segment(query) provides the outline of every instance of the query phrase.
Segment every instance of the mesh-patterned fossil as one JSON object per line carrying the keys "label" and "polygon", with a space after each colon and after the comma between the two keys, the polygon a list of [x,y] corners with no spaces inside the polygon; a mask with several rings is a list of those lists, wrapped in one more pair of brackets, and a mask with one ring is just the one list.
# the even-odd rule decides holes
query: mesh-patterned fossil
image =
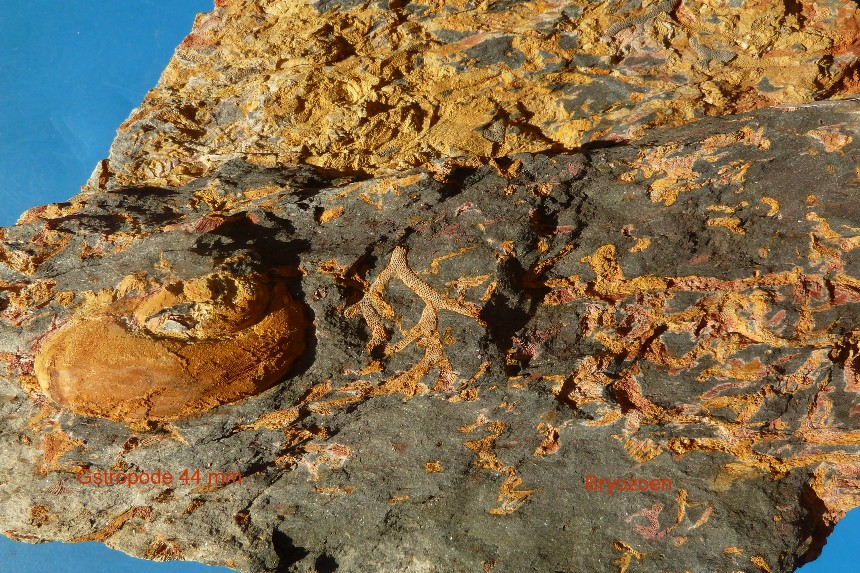
{"label": "mesh-patterned fossil", "polygon": [[284,283],[269,284],[259,276],[238,276],[220,271],[198,278],[153,287],[136,277],[127,277],[109,301],[80,309],[66,325],[46,336],[35,356],[35,373],[42,389],[62,406],[78,414],[106,418],[133,424],[184,418],[262,392],[276,383],[304,350],[305,316],[300,304],[291,298]]}
{"label": "mesh-patterned fossil", "polygon": [[[403,350],[413,343],[425,349],[424,357],[410,369],[394,376],[378,387],[374,393],[402,392],[410,397],[419,391],[418,383],[435,367],[439,373],[435,389],[451,389],[457,374],[444,351],[438,325],[439,310],[447,310],[472,318],[480,325],[486,325],[479,317],[481,309],[473,303],[455,300],[437,292],[409,267],[406,247],[398,246],[392,252],[390,262],[377,277],[359,302],[346,309],[345,316],[350,319],[360,313],[367,323],[371,336],[367,344],[368,352],[384,344],[384,356],[390,356]],[[392,278],[398,278],[421,299],[425,306],[417,323],[403,334],[403,338],[395,344],[388,344],[389,336],[384,320],[394,320],[396,311],[382,298],[387,284]]]}

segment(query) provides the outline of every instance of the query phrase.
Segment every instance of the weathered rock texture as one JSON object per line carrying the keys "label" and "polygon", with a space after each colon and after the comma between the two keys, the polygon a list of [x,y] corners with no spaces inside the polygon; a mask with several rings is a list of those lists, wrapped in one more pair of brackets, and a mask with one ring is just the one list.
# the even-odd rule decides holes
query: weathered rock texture
{"label": "weathered rock texture", "polygon": [[566,151],[592,141],[622,141],[641,136],[648,127],[675,125],[708,115],[743,112],[781,103],[841,96],[859,91],[860,21],[854,0],[663,0],[644,4],[638,0],[467,0],[415,2],[396,0],[307,2],[219,0],[217,10],[200,16],[156,87],[121,127],[108,159],[97,168],[87,187],[92,190],[128,185],[179,185],[214,172],[225,161],[238,157],[264,167],[299,162],[329,168],[373,173],[415,167],[432,158],[465,154],[499,156],[519,152]]}
{"label": "weathered rock texture", "polygon": [[[851,92],[856,82],[857,16],[853,2],[577,3],[252,3],[223,2],[199,20],[156,88],[127,122],[86,190],[68,202],[32,209],[2,234],[2,358],[0,447],[9,461],[0,471],[0,520],[5,534],[18,540],[96,540],[150,559],[192,559],[246,571],[783,572],[815,557],[836,520],[860,502],[860,261],[858,101],[797,102]],[[172,471],[173,485],[81,485],[74,476],[82,471]],[[649,481],[650,491],[588,491],[589,477]],[[749,111],[685,124],[694,117]]]}

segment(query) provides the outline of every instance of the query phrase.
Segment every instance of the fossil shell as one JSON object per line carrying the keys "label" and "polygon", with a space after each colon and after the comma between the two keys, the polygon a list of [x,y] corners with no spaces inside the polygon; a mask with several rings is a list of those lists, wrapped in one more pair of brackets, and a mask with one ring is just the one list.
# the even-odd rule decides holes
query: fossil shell
{"label": "fossil shell", "polygon": [[300,304],[292,298],[283,282],[270,285],[257,277],[241,277],[225,273],[214,273],[199,278],[171,283],[144,294],[134,292],[94,309],[79,312],[69,323],[47,336],[36,353],[34,368],[41,387],[56,402],[75,413],[131,423],[174,420],[199,414],[216,406],[257,394],[275,385],[305,348],[305,314]]}

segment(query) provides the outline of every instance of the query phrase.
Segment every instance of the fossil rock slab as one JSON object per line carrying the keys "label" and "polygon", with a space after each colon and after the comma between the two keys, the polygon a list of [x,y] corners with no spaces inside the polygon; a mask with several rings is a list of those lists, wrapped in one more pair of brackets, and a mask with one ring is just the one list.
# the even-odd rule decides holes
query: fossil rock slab
{"label": "fossil rock slab", "polygon": [[[3,233],[3,311],[2,452],[16,463],[0,470],[0,513],[5,534],[19,540],[96,540],[150,559],[190,559],[252,571],[437,571],[788,571],[816,555],[836,520],[859,501],[858,352],[860,313],[860,240],[854,196],[858,188],[857,101],[842,101],[762,110],[653,132],[638,141],[585,153],[517,154],[495,159],[462,156],[379,177],[338,176],[309,166],[266,168],[236,159],[184,186],[118,188],[31,210]],[[40,382],[40,362],[67,374],[77,361],[96,361],[105,369],[132,344],[195,345],[196,337],[235,341],[227,331],[253,329],[268,312],[278,284],[285,290],[277,300],[296,312],[287,341],[277,328],[257,332],[278,345],[237,342],[234,353],[202,353],[192,377],[201,395],[175,395],[170,416],[143,409],[124,417],[96,409],[74,411]],[[219,398],[220,376],[241,353],[252,353],[261,372],[285,354],[296,354],[287,376],[270,388],[256,387],[237,401]],[[113,305],[131,305],[127,320],[106,325],[90,356],[71,355],[62,342]],[[175,483],[96,486],[75,478],[102,472],[172,472]],[[101,405],[135,390],[141,373],[117,367],[113,379],[93,381]]]}
{"label": "fossil rock slab", "polygon": [[788,572],[816,556],[837,519],[860,502],[860,258],[858,112],[858,29],[854,1],[466,2],[306,2],[217,0],[214,12],[200,16],[160,81],[120,129],[110,152],[81,193],[64,203],[33,208],[0,234],[0,450],[10,462],[0,469],[0,531],[19,541],[97,540],[146,559],[189,559],[251,571],[437,571]]}

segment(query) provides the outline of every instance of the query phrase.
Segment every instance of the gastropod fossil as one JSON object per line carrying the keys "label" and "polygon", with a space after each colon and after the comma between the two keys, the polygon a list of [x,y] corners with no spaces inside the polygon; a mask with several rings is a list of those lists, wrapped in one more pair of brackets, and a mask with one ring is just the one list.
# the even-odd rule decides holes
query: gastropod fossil
{"label": "gastropod fossil", "polygon": [[305,349],[306,316],[301,303],[292,298],[285,284],[268,282],[261,276],[240,276],[225,272],[215,272],[205,276],[138,290],[121,291],[111,300],[80,311],[63,326],[45,337],[35,354],[34,370],[42,390],[61,406],[77,414],[105,418],[133,424],[174,420],[196,415],[217,406],[260,393],[276,384]]}

